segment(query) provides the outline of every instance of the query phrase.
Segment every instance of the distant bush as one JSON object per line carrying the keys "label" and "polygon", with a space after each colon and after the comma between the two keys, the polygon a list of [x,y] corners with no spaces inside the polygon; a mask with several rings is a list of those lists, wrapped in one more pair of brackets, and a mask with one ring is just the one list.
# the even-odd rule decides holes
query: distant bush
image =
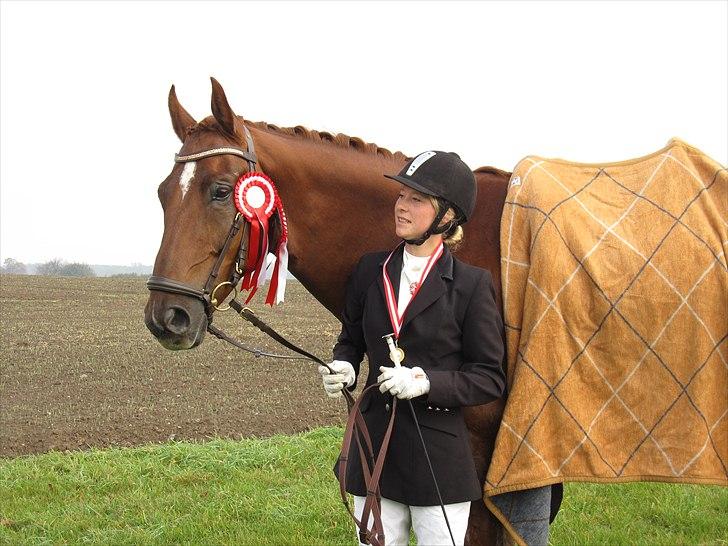
{"label": "distant bush", "polygon": [[25,264],[16,260],[12,258],[6,258],[4,261],[4,265],[0,269],[0,273],[6,274],[27,275],[27,270]]}
{"label": "distant bush", "polygon": [[87,263],[83,263],[73,262],[75,263],[64,264],[62,265],[60,274],[61,276],[78,277],[96,277],[95,273],[91,267]]}
{"label": "distant bush", "polygon": [[88,264],[76,262],[72,263],[65,263],[60,259],[56,258],[37,266],[36,274],[40,275],[53,276],[78,277],[94,277],[95,273],[91,267]]}
{"label": "distant bush", "polygon": [[38,265],[36,269],[36,275],[55,276],[59,276],[63,263],[61,259],[56,258],[47,262]]}
{"label": "distant bush", "polygon": [[108,276],[114,278],[145,278],[149,277],[149,274],[145,273],[118,273],[114,274]]}

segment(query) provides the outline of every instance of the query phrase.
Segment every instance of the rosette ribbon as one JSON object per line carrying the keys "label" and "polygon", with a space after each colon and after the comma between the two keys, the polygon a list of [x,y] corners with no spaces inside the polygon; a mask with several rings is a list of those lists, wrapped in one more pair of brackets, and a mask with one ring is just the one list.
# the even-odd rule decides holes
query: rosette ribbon
{"label": "rosette ribbon", "polygon": [[[246,303],[250,301],[258,289],[270,278],[270,284],[265,303],[272,305],[280,303],[284,300],[284,295],[288,270],[287,233],[287,223],[283,206],[273,182],[268,176],[260,172],[249,172],[239,177],[234,190],[234,200],[236,208],[250,224],[246,266],[241,288],[250,291]],[[274,259],[268,260],[269,220],[274,213],[278,214],[281,225],[281,235],[273,251]]]}

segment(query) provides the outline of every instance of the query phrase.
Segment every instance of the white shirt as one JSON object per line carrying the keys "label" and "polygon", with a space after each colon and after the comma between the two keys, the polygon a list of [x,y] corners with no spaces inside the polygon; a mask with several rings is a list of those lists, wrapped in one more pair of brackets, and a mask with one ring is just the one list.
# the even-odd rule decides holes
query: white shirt
{"label": "white shirt", "polygon": [[421,257],[410,254],[405,249],[403,252],[403,262],[398,297],[398,312],[401,316],[412,297],[412,290],[416,287],[416,283],[420,282],[422,274],[426,266],[430,256]]}

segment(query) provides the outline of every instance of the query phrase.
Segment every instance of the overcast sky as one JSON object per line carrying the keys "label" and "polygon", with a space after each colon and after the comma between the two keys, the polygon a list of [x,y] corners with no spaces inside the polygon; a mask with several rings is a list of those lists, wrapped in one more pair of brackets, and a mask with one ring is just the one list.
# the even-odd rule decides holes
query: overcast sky
{"label": "overcast sky", "polygon": [[427,149],[456,150],[472,168],[488,164],[510,171],[524,155],[535,154],[588,162],[621,160],[657,151],[674,135],[700,148],[724,165],[728,162],[728,2],[399,2],[246,2],[1,2],[0,37],[0,257],[38,263],[55,257],[97,264],[152,264],[162,235],[162,215],[155,189],[173,167],[173,155],[181,146],[172,130],[166,103],[169,86],[174,83],[183,106],[198,120],[210,114],[210,75],[224,85],[233,110],[251,120],[344,133],[411,155]]}

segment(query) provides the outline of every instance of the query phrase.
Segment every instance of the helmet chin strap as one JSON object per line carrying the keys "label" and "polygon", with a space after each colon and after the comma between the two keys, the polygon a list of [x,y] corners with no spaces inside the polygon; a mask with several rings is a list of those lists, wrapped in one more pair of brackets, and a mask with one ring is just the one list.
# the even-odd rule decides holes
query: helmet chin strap
{"label": "helmet chin strap", "polygon": [[445,232],[453,227],[455,220],[449,222],[443,226],[439,226],[439,225],[449,208],[448,206],[440,206],[440,209],[433,222],[429,228],[424,233],[421,237],[409,240],[405,239],[403,240],[408,244],[418,246],[422,245],[432,234],[440,234]]}

